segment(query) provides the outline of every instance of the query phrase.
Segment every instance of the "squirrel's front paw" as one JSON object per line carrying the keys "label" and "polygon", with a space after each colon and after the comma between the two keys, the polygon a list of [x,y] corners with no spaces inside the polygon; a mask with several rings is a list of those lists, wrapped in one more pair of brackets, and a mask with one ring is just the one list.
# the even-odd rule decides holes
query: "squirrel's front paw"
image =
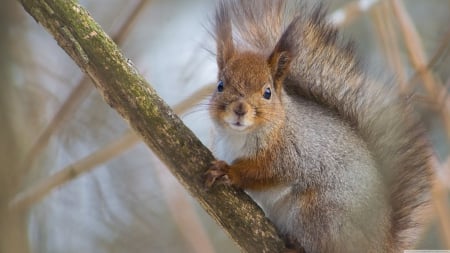
{"label": "squirrel's front paw", "polygon": [[224,184],[228,185],[230,184],[230,180],[227,174],[229,170],[229,166],[226,162],[222,161],[218,160],[220,161],[214,161],[209,169],[205,172],[204,176],[205,180],[205,185],[208,189],[209,188],[216,183]]}

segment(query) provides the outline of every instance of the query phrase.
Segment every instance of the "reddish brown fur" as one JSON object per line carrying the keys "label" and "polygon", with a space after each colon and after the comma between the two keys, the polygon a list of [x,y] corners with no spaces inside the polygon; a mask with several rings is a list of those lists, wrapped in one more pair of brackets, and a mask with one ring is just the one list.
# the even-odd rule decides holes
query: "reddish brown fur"
{"label": "reddish brown fur", "polygon": [[[332,252],[341,251],[361,252],[361,246],[370,246],[369,252],[398,252],[412,246],[421,221],[419,215],[427,205],[430,195],[432,172],[429,159],[430,151],[423,129],[412,114],[409,104],[393,87],[369,80],[361,70],[350,43],[342,43],[336,30],[325,23],[325,10],[320,7],[313,9],[293,7],[292,15],[288,15],[282,0],[230,0],[229,2],[221,1],[216,13],[215,33],[217,44],[218,79],[224,83],[223,91],[215,93],[211,100],[210,112],[214,122],[221,126],[221,131],[228,131],[236,120],[238,131],[232,134],[220,133],[235,138],[225,145],[234,161],[218,162],[207,174],[207,185],[212,185],[217,178],[227,176],[231,184],[249,190],[262,191],[288,184],[293,188],[292,198],[284,199],[279,204],[285,206],[292,204],[299,210],[297,217],[287,216],[280,220],[276,217],[281,211],[271,205],[271,218],[279,222],[284,230],[296,231],[284,236],[297,247],[305,246],[308,252],[313,251]],[[363,221],[347,222],[345,210],[359,209],[346,202],[352,194],[357,195],[366,194],[376,200],[386,201],[386,206],[378,206],[373,203],[364,203],[365,196],[358,199],[364,204],[380,207],[380,211],[372,214],[382,216],[379,221],[389,221],[378,230],[360,226]],[[373,184],[377,192],[361,191],[348,192],[348,189],[365,189],[354,182],[354,176]],[[348,234],[354,233],[352,226],[357,226],[362,232],[353,234],[362,240],[350,236],[330,234],[344,224]],[[262,98],[268,87],[273,93],[269,100]],[[345,245],[346,239],[355,240],[353,245]],[[233,33],[237,35],[239,43],[234,43]],[[297,107],[285,104],[285,100],[296,104]],[[246,152],[242,154],[233,153],[234,149]],[[240,127],[241,123],[249,124],[247,128]],[[291,227],[292,223],[298,224],[299,228]],[[360,169],[368,172],[362,176]],[[310,129],[305,134],[303,127]],[[342,214],[342,219],[333,214]],[[368,240],[366,233],[372,233]]]}
{"label": "reddish brown fur", "polygon": [[[283,110],[280,98],[282,78],[283,74],[279,75],[279,79],[273,82],[271,74],[276,67],[269,65],[269,62],[263,56],[249,52],[244,52],[232,56],[219,74],[219,80],[224,81],[224,90],[221,94],[216,93],[212,99],[212,110],[210,110],[212,117],[218,122],[222,122],[221,120],[226,113],[233,113],[220,106],[223,105],[229,105],[239,100],[244,98],[251,108],[257,108],[256,115],[265,115],[265,117],[252,117],[255,121],[254,127],[262,125],[268,121],[272,121],[276,118],[283,118]],[[266,86],[272,87],[272,82],[278,87],[273,87],[274,99],[269,102],[262,99],[262,95]],[[271,59],[271,64],[276,64],[277,60]]]}
{"label": "reddish brown fur", "polygon": [[[246,158],[237,160],[231,165],[229,166],[227,176],[228,174],[231,184],[237,187],[249,190],[256,190],[267,189],[270,187],[276,186],[280,183],[280,179],[277,173],[265,165],[270,164],[271,158],[277,154],[270,150],[263,150],[263,154],[259,154],[257,158],[250,159]],[[277,137],[274,135],[275,139]]]}

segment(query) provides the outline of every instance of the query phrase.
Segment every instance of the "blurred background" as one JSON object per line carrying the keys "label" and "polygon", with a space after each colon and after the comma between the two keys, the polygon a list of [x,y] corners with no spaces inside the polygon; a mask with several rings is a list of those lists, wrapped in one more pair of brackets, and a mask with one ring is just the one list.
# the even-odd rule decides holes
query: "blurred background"
{"label": "blurred background", "polygon": [[[127,125],[103,100],[90,82],[73,62],[59,47],[51,36],[25,12],[18,2],[5,0],[0,11],[0,253],[97,252],[240,252],[226,235],[184,190],[146,146],[130,133]],[[450,171],[449,167],[450,109],[448,94],[450,83],[450,1],[446,0],[388,0],[330,1],[330,21],[341,28],[345,36],[355,40],[360,54],[371,75],[386,79],[397,78],[403,93],[414,92],[413,101],[427,129],[435,151],[435,168],[438,176],[433,194],[433,211],[417,247],[421,249],[450,249],[450,208],[449,203]],[[214,57],[210,52],[216,49],[206,28],[216,1],[202,0],[129,0],[81,0],[80,2],[114,39],[166,102],[170,104],[183,120],[208,147],[211,143],[210,124],[204,100],[214,87],[216,72]]]}

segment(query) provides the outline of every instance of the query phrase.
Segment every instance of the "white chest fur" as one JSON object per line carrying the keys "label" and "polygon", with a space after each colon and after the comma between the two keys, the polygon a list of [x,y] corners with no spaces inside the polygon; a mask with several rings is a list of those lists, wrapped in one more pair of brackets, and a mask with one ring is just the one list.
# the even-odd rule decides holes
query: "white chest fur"
{"label": "white chest fur", "polygon": [[245,147],[248,139],[248,135],[244,133],[235,133],[229,130],[223,129],[221,133],[215,133],[214,139],[213,150],[214,154],[217,159],[225,161],[230,164],[236,159],[240,157],[245,157],[251,155],[252,151]]}
{"label": "white chest fur", "polygon": [[[256,146],[252,137],[246,134],[223,130],[223,133],[215,135],[213,151],[217,159],[226,161],[229,165],[238,158],[250,156],[257,152],[254,149]],[[263,210],[268,217],[272,219],[281,215],[280,212],[287,209],[279,205],[285,197],[287,197],[291,191],[291,187],[282,185],[261,191],[252,191],[248,190],[246,191],[252,198]],[[273,221],[277,223],[274,219]]]}

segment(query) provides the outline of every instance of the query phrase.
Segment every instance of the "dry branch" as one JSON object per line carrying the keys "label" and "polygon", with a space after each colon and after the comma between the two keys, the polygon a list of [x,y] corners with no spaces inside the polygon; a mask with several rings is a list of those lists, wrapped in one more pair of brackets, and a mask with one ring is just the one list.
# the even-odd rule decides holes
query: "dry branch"
{"label": "dry branch", "polygon": [[128,130],[121,138],[108,144],[103,148],[93,153],[79,161],[64,168],[44,180],[16,195],[9,205],[12,210],[24,210],[41,199],[54,189],[76,178],[80,175],[90,171],[97,166],[106,162],[107,161],[117,157],[121,153],[139,141],[139,137],[134,133]]}
{"label": "dry branch", "polygon": [[[412,20],[404,5],[402,0],[392,0],[391,3],[393,10],[397,18],[404,40],[412,66],[415,68],[423,82],[424,87],[431,100],[439,101],[440,96],[439,95],[443,90],[443,86],[435,78],[431,70],[428,68],[427,59],[420,37]],[[437,216],[439,220],[440,227],[443,235],[447,238],[450,233],[450,222],[448,218],[449,209],[443,202],[444,189],[441,181],[437,180],[433,194],[433,200]],[[450,101],[446,99],[443,105],[440,109],[441,116],[447,133],[447,138],[450,138],[450,112],[449,105]],[[447,247],[450,247],[450,239],[443,240]]]}
{"label": "dry branch", "polygon": [[[26,188],[25,190],[17,194],[9,204],[9,208],[12,210],[25,210],[42,199],[57,187],[60,187],[83,174],[93,170],[97,166],[117,157],[119,155],[133,146],[141,140],[139,137],[130,130],[129,130],[114,140],[103,147],[83,158],[51,175],[39,182]],[[175,105],[173,109],[176,114],[180,115],[190,109],[208,94],[212,93],[212,87],[209,85],[200,89],[188,98]]]}
{"label": "dry branch", "polygon": [[392,16],[391,11],[389,8],[388,2],[384,1],[378,6],[379,7],[374,9],[372,17],[376,32],[378,33],[377,39],[380,40],[381,47],[385,57],[391,69],[393,69],[396,76],[398,80],[398,84],[400,88],[401,92],[405,93],[407,89],[407,79],[405,69],[401,57],[398,40],[398,36],[394,29],[392,25]]}
{"label": "dry branch", "polygon": [[[79,107],[79,106],[88,96],[89,92],[91,92],[92,88],[89,77],[84,76],[79,82],[61,106],[55,115],[33,144],[21,166],[26,171],[30,171],[34,161],[46,148],[50,139],[62,126],[68,122],[70,118]],[[118,45],[122,44],[140,13],[149,2],[149,0],[141,0],[133,9],[126,20],[119,29],[116,35],[113,39]]]}
{"label": "dry branch", "polygon": [[129,61],[124,57],[115,44],[103,31],[97,23],[89,16],[87,11],[80,6],[75,1],[65,0],[22,0],[21,2],[27,12],[31,15],[53,35],[58,43],[66,52],[90,77],[108,104],[119,113],[154,151],[189,192],[199,201],[209,214],[221,224],[242,249],[248,252],[279,252],[284,250],[283,242],[278,236],[273,226],[269,223],[260,209],[241,191],[225,187],[216,187],[208,193],[203,189],[202,175],[213,159],[212,155],[160,98]]}

